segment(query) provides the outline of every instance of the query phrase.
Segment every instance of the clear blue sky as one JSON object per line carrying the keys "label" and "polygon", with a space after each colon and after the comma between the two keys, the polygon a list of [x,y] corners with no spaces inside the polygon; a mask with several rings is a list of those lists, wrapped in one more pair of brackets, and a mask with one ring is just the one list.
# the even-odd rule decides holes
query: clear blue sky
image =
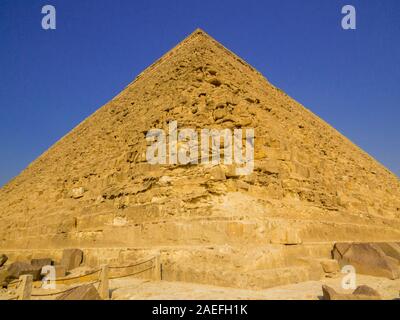
{"label": "clear blue sky", "polygon": [[[336,128],[398,175],[400,170],[400,1],[396,0],[303,0],[244,1],[222,0],[159,0],[76,0],[0,0],[0,185],[4,184],[89,115],[116,95],[140,72],[199,26],[258,69],[272,82]],[[41,29],[41,7],[47,4],[53,4],[57,10],[57,31],[45,31]],[[344,31],[341,27],[341,7],[346,4],[353,4],[357,10],[357,31]]]}

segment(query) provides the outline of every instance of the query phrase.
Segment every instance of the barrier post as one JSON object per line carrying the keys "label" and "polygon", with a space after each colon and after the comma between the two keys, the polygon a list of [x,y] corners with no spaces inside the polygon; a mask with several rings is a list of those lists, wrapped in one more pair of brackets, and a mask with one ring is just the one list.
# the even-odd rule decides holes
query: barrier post
{"label": "barrier post", "polygon": [[100,281],[99,290],[99,294],[103,300],[108,300],[109,298],[109,266],[107,265],[103,265],[101,266]]}
{"label": "barrier post", "polygon": [[157,253],[154,258],[153,273],[153,278],[155,281],[159,281],[162,280],[161,268],[161,264],[160,253]]}
{"label": "barrier post", "polygon": [[21,281],[19,286],[18,287],[17,292],[18,296],[18,300],[30,300],[31,298],[32,289],[33,281],[33,276],[31,275],[23,275],[19,277],[20,281]]}

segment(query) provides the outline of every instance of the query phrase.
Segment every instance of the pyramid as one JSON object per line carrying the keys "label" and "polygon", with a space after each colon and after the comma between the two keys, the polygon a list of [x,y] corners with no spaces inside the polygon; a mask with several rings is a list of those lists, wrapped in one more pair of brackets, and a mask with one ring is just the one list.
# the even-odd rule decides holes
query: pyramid
{"label": "pyramid", "polygon": [[[136,258],[157,250],[162,251],[164,279],[198,282],[240,287],[269,286],[315,278],[310,258],[329,259],[333,243],[340,241],[400,241],[400,183],[397,177],[333,128],[273,85],[252,67],[201,30],[197,30],[144,71],[118,95],[70,132],[0,190],[0,250],[16,256],[41,254],[50,251],[57,255],[64,248],[78,247],[86,250],[89,265],[107,261],[123,261]],[[146,156],[149,144],[146,137],[150,130],[158,129],[167,132],[173,120],[181,128],[226,130],[254,129],[254,168],[249,175],[237,175],[237,164],[205,163],[150,164]]]}

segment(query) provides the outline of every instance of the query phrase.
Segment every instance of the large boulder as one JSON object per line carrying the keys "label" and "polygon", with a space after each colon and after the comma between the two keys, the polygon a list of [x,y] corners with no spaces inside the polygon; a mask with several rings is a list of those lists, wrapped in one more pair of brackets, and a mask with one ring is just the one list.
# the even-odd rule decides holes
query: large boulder
{"label": "large boulder", "polygon": [[366,285],[361,285],[360,287],[359,285],[353,293],[355,295],[364,295],[377,298],[377,299],[381,299],[380,294],[374,289]]}
{"label": "large boulder", "polygon": [[352,243],[336,243],[334,247],[332,252],[333,258],[339,261],[344,255],[349,248],[350,248],[351,244]]}
{"label": "large boulder", "polygon": [[326,300],[381,300],[381,298],[379,294],[373,289],[367,286],[361,286],[356,289],[352,294],[342,294],[337,292],[332,288],[326,285],[322,286],[323,295],[323,299]]}
{"label": "large boulder", "polygon": [[66,292],[58,297],[57,300],[102,300],[98,292],[92,283],[87,285],[83,285]]}
{"label": "large boulder", "polygon": [[7,270],[9,273],[11,279],[17,279],[22,275],[32,275],[33,279],[33,281],[37,281],[41,279],[41,269],[43,269],[39,266],[32,266],[31,264],[24,262],[15,262],[11,264],[10,265]]}
{"label": "large boulder", "polygon": [[320,262],[323,269],[325,273],[334,273],[339,272],[339,265],[337,260],[331,259],[321,259]]}
{"label": "large boulder", "polygon": [[333,257],[338,260],[340,266],[350,265],[354,267],[357,273],[375,276],[385,277],[391,279],[396,279],[400,277],[400,267],[397,260],[385,254],[378,244],[370,243],[357,243],[347,244],[349,243],[342,244],[338,243],[334,246],[333,253]]}
{"label": "large boulder", "polygon": [[41,268],[45,266],[52,265],[53,265],[53,262],[51,258],[43,258],[39,259],[32,259],[31,261],[31,265],[34,266],[41,267]]}
{"label": "large boulder", "polygon": [[1,254],[0,257],[0,267],[1,267],[7,262],[8,258],[5,254]]}
{"label": "large boulder", "polygon": [[386,255],[395,259],[400,263],[400,245],[396,243],[378,243],[377,245],[379,246]]}
{"label": "large boulder", "polygon": [[[60,265],[53,265],[55,266],[51,266],[54,270],[54,275],[55,279],[57,279],[62,278],[66,276],[66,271],[64,266]],[[51,276],[50,272],[48,268],[43,268],[47,266],[44,266],[41,271],[41,275],[44,276]]]}
{"label": "large boulder", "polygon": [[83,260],[83,251],[79,249],[64,249],[62,259],[60,264],[65,267],[66,271],[69,271],[76,268],[80,266]]}

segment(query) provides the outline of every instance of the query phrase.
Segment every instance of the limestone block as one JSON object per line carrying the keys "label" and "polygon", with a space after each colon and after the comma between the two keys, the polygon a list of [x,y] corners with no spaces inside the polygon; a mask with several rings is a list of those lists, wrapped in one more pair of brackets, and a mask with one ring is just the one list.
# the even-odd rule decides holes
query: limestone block
{"label": "limestone block", "polygon": [[66,270],[65,266],[61,265],[57,265],[53,266],[55,270],[55,274],[56,278],[62,278],[66,276]]}
{"label": "limestone block", "polygon": [[303,164],[295,161],[293,161],[292,164],[294,167],[294,172],[298,175],[305,178],[309,178],[310,176],[310,172],[308,168]]}
{"label": "limestone block", "polygon": [[250,187],[251,186],[247,183],[243,181],[239,180],[236,183],[237,188],[248,191]]}
{"label": "limestone block", "polygon": [[31,265],[34,266],[41,267],[41,268],[45,266],[52,265],[53,263],[52,259],[50,258],[43,258],[39,259],[32,259],[31,261]]}
{"label": "limestone block", "polygon": [[362,295],[366,296],[375,297],[378,299],[381,299],[380,294],[374,289],[366,285],[360,285],[362,286],[358,286],[354,292],[353,293],[353,294],[358,295]]}
{"label": "limestone block", "polygon": [[340,260],[341,260],[348,249],[350,248],[351,244],[352,243],[336,243],[334,246],[332,253],[333,258],[339,261]]}
{"label": "limestone block", "polygon": [[75,217],[69,217],[62,220],[62,221],[57,224],[57,227],[56,232],[59,233],[68,233],[76,230],[77,220]]}
{"label": "limestone block", "polygon": [[210,170],[211,177],[213,180],[220,181],[226,180],[226,177],[224,171],[220,166],[216,166]]}
{"label": "limestone block", "polygon": [[386,255],[395,259],[400,263],[400,245],[396,243],[377,243],[377,244],[379,247]]}
{"label": "limestone block", "polygon": [[396,279],[400,277],[400,268],[397,260],[386,255],[382,249],[377,244],[369,243],[354,243],[352,244],[335,244],[333,252],[335,259],[338,259],[340,266],[351,265],[355,268],[357,273],[365,274],[375,276],[386,277],[390,279]]}
{"label": "limestone block", "polygon": [[14,279],[18,279],[20,276],[25,275],[32,275],[34,281],[40,280],[41,278],[41,267],[39,266],[32,266],[31,264],[24,262],[15,262],[11,264],[10,264],[7,270],[9,273],[11,278]]}
{"label": "limestone block", "polygon": [[102,229],[107,225],[111,225],[113,221],[113,213],[102,213],[98,214],[88,215],[81,216],[77,218],[77,231],[94,230]]}
{"label": "limestone block", "polygon": [[320,260],[321,265],[325,273],[334,273],[339,271],[340,269],[340,267],[337,260],[329,259],[324,259]]}
{"label": "limestone block", "polygon": [[[54,265],[52,267],[55,273],[54,274],[54,275],[56,279],[65,277],[66,275],[66,270],[64,266],[60,265]],[[45,276],[49,274],[49,269],[45,268],[46,269],[42,268],[41,273],[42,276]]]}
{"label": "limestone block", "polygon": [[271,160],[267,160],[257,161],[255,164],[255,170],[257,170],[267,174],[279,174],[281,171],[280,162],[277,160],[269,159]]}
{"label": "limestone block", "polygon": [[83,260],[83,251],[79,249],[64,249],[63,251],[63,255],[60,264],[65,267],[66,271],[69,271],[76,268],[80,266]]}
{"label": "limestone block", "polygon": [[56,299],[58,300],[101,300],[101,298],[98,292],[93,284],[88,284],[90,285],[83,285],[76,288],[61,295]]}
{"label": "limestone block", "polygon": [[381,300],[380,296],[374,289],[370,288],[365,288],[368,286],[363,286],[359,287],[351,294],[344,294],[338,293],[332,288],[326,285],[322,286],[323,295],[323,299],[326,300]]}
{"label": "limestone block", "polygon": [[227,226],[227,235],[231,237],[237,237],[239,238],[243,236],[244,231],[244,227],[243,223],[239,222],[229,222]]}
{"label": "limestone block", "polygon": [[86,191],[87,190],[83,187],[77,187],[79,188],[75,188],[71,190],[71,196],[73,199],[77,199],[82,198],[84,194]]}
{"label": "limestone block", "polygon": [[294,245],[301,244],[302,242],[298,230],[287,227],[287,229],[285,229],[279,228],[274,230],[271,235],[271,243],[275,244]]}
{"label": "limestone block", "polygon": [[324,275],[324,271],[321,264],[318,260],[314,259],[309,259],[307,258],[303,260],[305,260],[308,266],[308,274],[309,280],[316,281],[320,280],[323,276]]}

